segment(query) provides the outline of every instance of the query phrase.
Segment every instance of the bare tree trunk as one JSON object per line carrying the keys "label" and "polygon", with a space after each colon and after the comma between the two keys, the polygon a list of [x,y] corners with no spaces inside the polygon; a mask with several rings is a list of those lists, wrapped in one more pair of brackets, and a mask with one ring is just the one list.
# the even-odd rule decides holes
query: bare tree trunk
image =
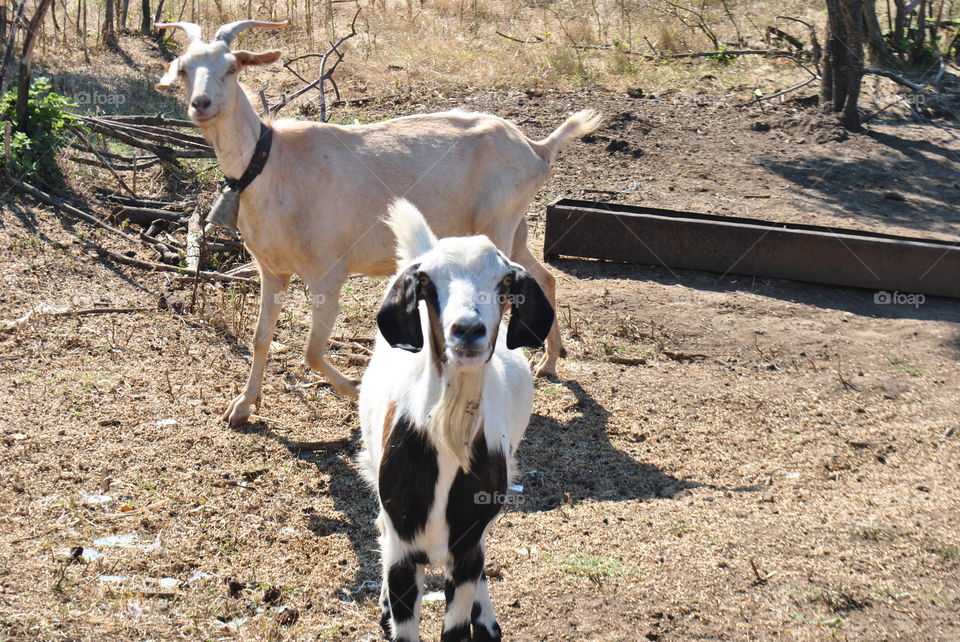
{"label": "bare tree trunk", "polygon": [[826,45],[823,67],[821,94],[821,105],[824,110],[841,114],[840,121],[843,126],[853,131],[860,130],[858,102],[863,71],[863,44],[862,40],[863,0],[827,0],[828,13]]}
{"label": "bare tree trunk", "polygon": [[5,85],[6,71],[8,65],[12,59],[13,52],[15,48],[17,29],[22,17],[27,1],[28,0],[22,0],[17,8],[15,15],[12,16],[8,40],[2,63],[0,63],[0,84]]}
{"label": "bare tree trunk", "polygon": [[151,23],[150,0],[141,0],[141,8],[142,12],[141,21],[141,34],[145,36],[149,35],[151,31]]}
{"label": "bare tree trunk", "polygon": [[129,9],[129,0],[122,0],[120,10],[120,18],[119,22],[121,29],[126,30],[127,26],[128,15]]}
{"label": "bare tree trunk", "polygon": [[[82,38],[82,48],[85,62],[89,64],[90,60],[87,42],[88,33],[87,12],[87,0],[79,0],[81,7],[77,9],[81,9],[77,12],[82,15],[82,28],[80,29]],[[80,20],[80,15],[78,15],[78,23]]]}
{"label": "bare tree trunk", "polygon": [[104,5],[104,20],[101,29],[101,39],[104,45],[111,46],[115,44],[116,40],[114,21],[114,0],[105,0]]}
{"label": "bare tree trunk", "polygon": [[324,21],[326,29],[326,33],[328,40],[332,43],[335,41],[336,37],[334,29],[333,6],[332,0],[324,0]]}
{"label": "bare tree trunk", "polygon": [[18,91],[16,105],[16,112],[19,131],[28,131],[28,102],[32,68],[33,49],[38,31],[43,22],[45,14],[53,0],[41,0],[36,10],[28,25],[21,56],[18,81]]}
{"label": "bare tree trunk", "polygon": [[895,64],[893,55],[883,36],[876,9],[876,0],[864,0],[863,7],[864,30],[868,48],[870,64],[876,66],[889,67]]}

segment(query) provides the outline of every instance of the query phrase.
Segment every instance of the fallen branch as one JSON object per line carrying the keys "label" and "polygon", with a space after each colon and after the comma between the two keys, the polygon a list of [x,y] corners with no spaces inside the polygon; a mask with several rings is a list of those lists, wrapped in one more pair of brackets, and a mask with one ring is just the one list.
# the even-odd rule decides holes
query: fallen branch
{"label": "fallen branch", "polygon": [[63,317],[84,316],[104,314],[116,314],[133,313],[155,311],[156,307],[113,307],[78,309],[63,309],[46,306],[37,306],[19,318],[10,320],[0,320],[0,332],[9,332],[28,322],[36,316],[47,317]]}
{"label": "fallen branch", "polygon": [[509,40],[523,44],[538,44],[544,42],[543,38],[539,36],[532,36],[532,38],[522,39],[517,38],[501,32],[502,31],[496,31],[495,33],[500,36]]}
{"label": "fallen branch", "polygon": [[96,156],[117,180],[121,187],[127,191],[134,199],[139,197],[126,183],[114,168],[87,139],[79,127],[75,127],[72,132],[77,136],[90,152]]}
{"label": "fallen branch", "polygon": [[131,221],[138,224],[146,226],[150,225],[154,220],[162,220],[175,223],[182,222],[184,218],[183,213],[171,212],[159,209],[135,207],[121,206],[115,210],[114,215]]}
{"label": "fallen branch", "polygon": [[738,107],[744,107],[764,101],[774,99],[800,89],[810,84],[819,78],[817,77],[813,77],[790,87],[773,93],[768,95],[759,96],[745,103],[738,105]]}
{"label": "fallen branch", "polygon": [[705,359],[709,358],[708,355],[696,353],[687,353],[665,350],[661,352],[671,360],[680,361],[694,361],[700,359]]}
{"label": "fallen branch", "polygon": [[643,365],[647,364],[647,359],[644,357],[629,357],[617,356],[609,356],[606,360],[611,363],[623,365]]}
{"label": "fallen branch", "polygon": [[901,85],[910,89],[914,92],[919,92],[924,89],[924,85],[913,82],[890,70],[872,67],[865,67],[862,73],[881,76],[889,79]]}
{"label": "fallen branch", "polygon": [[196,128],[195,124],[189,120],[167,118],[159,114],[154,116],[134,115],[114,115],[107,117],[108,120],[135,125],[147,125],[165,127],[183,127]]}
{"label": "fallen branch", "polygon": [[[183,276],[196,277],[217,281],[246,283],[256,285],[257,281],[248,278],[236,277],[214,272],[192,271],[179,267],[130,257],[102,247],[86,239],[79,239],[100,254],[108,257],[116,262],[150,270],[160,271],[175,272]],[[92,215],[11,176],[7,177],[12,186],[32,196],[42,202],[115,234],[135,244],[139,243],[139,239],[107,224]]]}
{"label": "fallen branch", "polygon": [[[161,160],[158,158],[151,158],[140,164],[135,164],[127,163],[123,164],[114,162],[112,168],[118,171],[141,171],[157,165]],[[70,158],[76,163],[110,169],[111,164],[96,158],[90,158],[78,156],[74,156]]]}
{"label": "fallen branch", "polygon": [[651,54],[618,47],[614,45],[597,45],[575,44],[574,48],[582,50],[601,50],[605,51],[614,50],[627,55],[637,56],[648,60],[667,59],[683,59],[707,57],[729,57],[749,55],[788,57],[795,57],[799,52],[774,49],[719,50],[699,52],[665,53]]}

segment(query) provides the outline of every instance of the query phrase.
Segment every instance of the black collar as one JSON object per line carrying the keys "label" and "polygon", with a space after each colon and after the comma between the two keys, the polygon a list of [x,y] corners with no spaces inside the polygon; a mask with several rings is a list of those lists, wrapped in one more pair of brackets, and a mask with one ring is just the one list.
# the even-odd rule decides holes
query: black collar
{"label": "black collar", "polygon": [[241,177],[234,179],[225,177],[224,183],[232,190],[237,192],[241,192],[252,183],[255,178],[261,173],[268,159],[272,141],[273,129],[262,122],[260,124],[260,134],[253,154],[246,169]]}

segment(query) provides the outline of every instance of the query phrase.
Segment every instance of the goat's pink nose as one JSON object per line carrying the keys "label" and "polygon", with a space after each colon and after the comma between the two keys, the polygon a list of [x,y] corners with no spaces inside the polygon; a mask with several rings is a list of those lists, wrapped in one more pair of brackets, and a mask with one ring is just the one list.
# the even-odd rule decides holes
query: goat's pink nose
{"label": "goat's pink nose", "polygon": [[469,341],[481,339],[485,336],[486,332],[485,324],[477,318],[473,320],[463,320],[453,323],[450,329],[451,334],[451,338],[460,341]]}

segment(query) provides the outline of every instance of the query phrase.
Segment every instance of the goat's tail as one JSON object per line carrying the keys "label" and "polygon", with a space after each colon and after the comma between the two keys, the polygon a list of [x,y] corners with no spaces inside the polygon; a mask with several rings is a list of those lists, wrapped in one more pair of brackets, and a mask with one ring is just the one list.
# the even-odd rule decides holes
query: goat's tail
{"label": "goat's tail", "polygon": [[568,118],[565,122],[546,138],[536,143],[542,156],[547,162],[551,161],[558,150],[571,140],[584,136],[596,130],[602,122],[604,115],[590,108],[577,112]]}
{"label": "goat's tail", "polygon": [[398,198],[390,205],[387,219],[387,223],[397,237],[397,255],[401,263],[406,262],[431,250],[437,242],[436,237],[418,208],[406,199]]}

